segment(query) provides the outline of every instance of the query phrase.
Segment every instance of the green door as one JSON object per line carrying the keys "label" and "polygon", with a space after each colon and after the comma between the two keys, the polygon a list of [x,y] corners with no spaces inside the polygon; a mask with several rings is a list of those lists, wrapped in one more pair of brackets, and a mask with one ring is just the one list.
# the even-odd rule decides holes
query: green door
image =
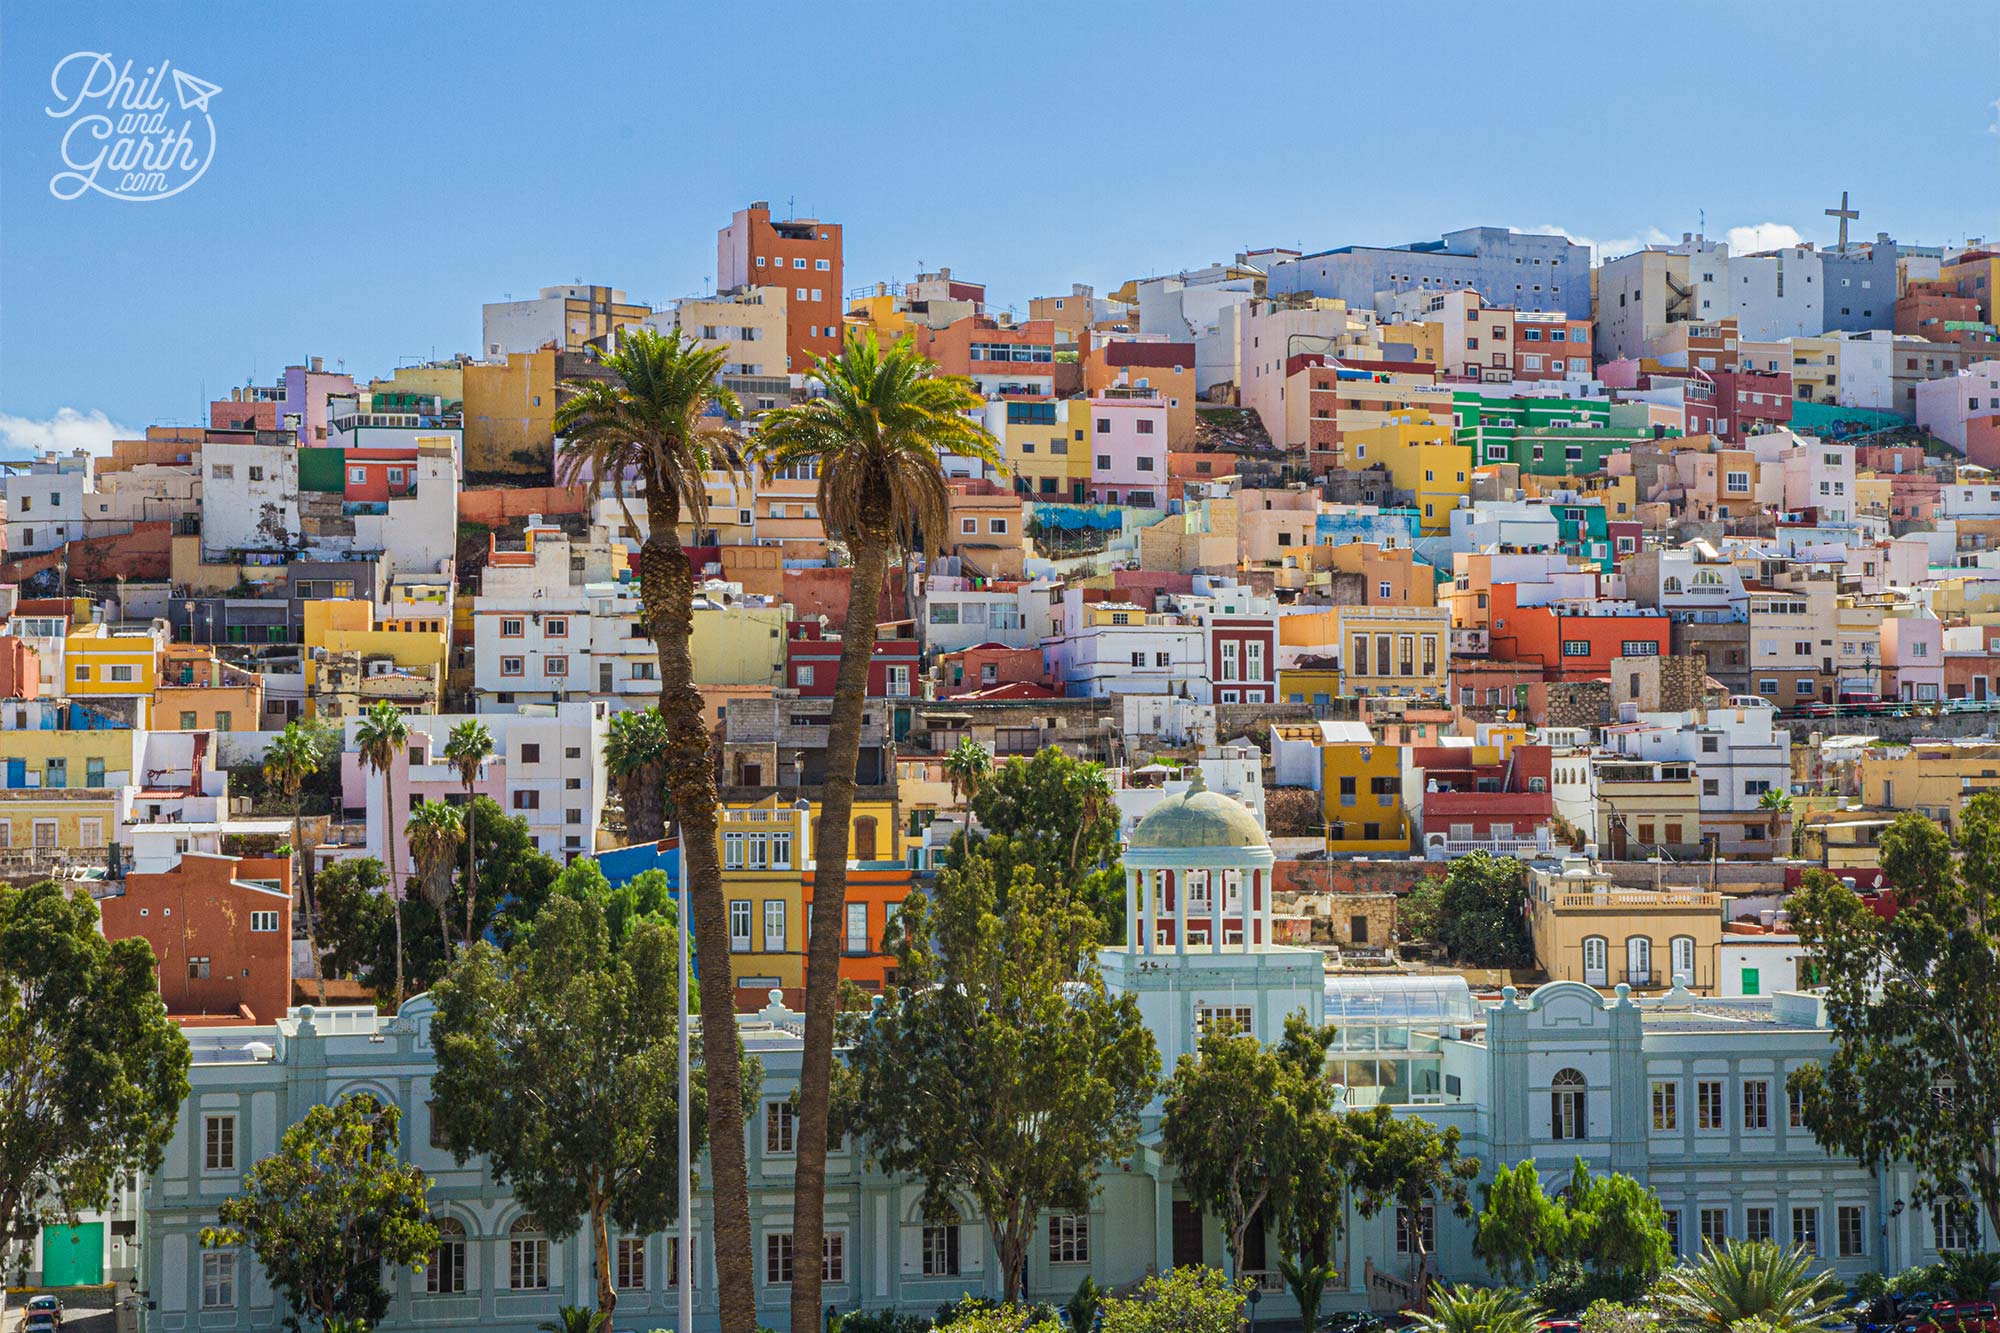
{"label": "green door", "polygon": [[95,1285],[103,1283],[104,1222],[94,1222],[73,1226],[51,1226],[43,1228],[43,1286],[52,1287]]}

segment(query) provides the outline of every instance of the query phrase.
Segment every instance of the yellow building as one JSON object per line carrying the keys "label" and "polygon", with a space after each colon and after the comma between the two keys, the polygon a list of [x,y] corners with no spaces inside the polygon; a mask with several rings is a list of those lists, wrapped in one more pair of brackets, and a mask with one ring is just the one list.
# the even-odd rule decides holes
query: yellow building
{"label": "yellow building", "polygon": [[[1068,503],[1072,501],[1071,458],[1081,453],[1087,460],[1087,445],[1081,443],[1072,448],[1072,431],[1069,425],[1070,399],[989,401],[985,414],[985,425],[1000,441],[1006,476],[1004,484],[1010,484],[1027,499],[1051,503]],[[1079,410],[1075,416],[1081,424],[1088,414]]]}
{"label": "yellow building", "polygon": [[1094,420],[1087,397],[1062,400],[1062,419],[1067,433],[1069,490],[1073,500],[1079,502],[1089,494],[1094,437]]}
{"label": "yellow building", "polygon": [[[1444,696],[1448,687],[1450,611],[1440,607],[1390,606],[1370,607],[1344,606],[1332,609],[1340,668],[1340,695],[1376,695],[1387,694]],[[1287,617],[1280,619],[1281,638]]]}
{"label": "yellow building", "polygon": [[[811,865],[819,815],[817,801],[806,811],[798,810],[780,793],[752,803],[724,805],[718,812],[718,836],[721,841],[724,897],[728,905],[733,978],[737,986],[749,989],[794,988],[803,984],[807,928],[802,872]],[[902,830],[897,826],[894,800],[857,799],[852,810],[849,841],[850,861],[902,860]]]}
{"label": "yellow building", "polygon": [[711,296],[685,298],[677,302],[671,316],[655,315],[647,323],[662,323],[671,318],[671,326],[707,347],[725,352],[724,377],[740,376],[784,379],[788,373],[786,364],[787,288],[773,285],[748,287]]}
{"label": "yellow building", "polygon": [[1340,697],[1340,674],[1337,668],[1316,668],[1295,667],[1279,669],[1277,676],[1277,687],[1281,701],[1327,706]]}
{"label": "yellow building", "polygon": [[464,468],[467,473],[490,472],[545,475],[554,437],[553,420],[557,404],[557,352],[551,347],[509,354],[504,362],[467,364],[463,369]]}
{"label": "yellow building", "polygon": [[2000,312],[2000,253],[1987,249],[1972,252],[1971,256],[1958,262],[1942,265],[1939,278],[1954,289],[1955,294],[1978,301],[1981,320],[1987,323],[1996,323],[1996,312]]}
{"label": "yellow building", "polygon": [[1610,755],[1595,759],[1594,781],[1598,811],[1597,843],[1608,858],[1618,860],[1646,860],[1655,855],[1686,859],[1703,855],[1699,787],[1694,765],[1684,762],[1661,762]]}
{"label": "yellow building", "polygon": [[99,623],[72,628],[65,641],[64,653],[69,695],[80,697],[135,696],[150,699],[157,687],[160,657],[170,637],[163,619],[141,627],[114,627]]}
{"label": "yellow building", "polygon": [[698,603],[693,611],[690,649],[695,666],[695,684],[702,686],[754,685],[773,688],[784,685],[785,643],[795,609],[789,602],[773,602],[763,605]]}
{"label": "yellow building", "polygon": [[1913,810],[1940,823],[1956,834],[1965,799],[1986,790],[2000,789],[2000,742],[1985,740],[1924,740],[1901,745],[1885,744],[1870,745],[1861,755],[1858,765],[1862,804],[1872,809],[1893,812]]}
{"label": "yellow building", "polygon": [[434,398],[445,404],[461,402],[464,396],[464,371],[468,368],[465,362],[453,361],[396,368],[389,378],[372,380],[366,387],[371,400],[371,410],[387,410],[373,408],[373,400],[376,395],[405,397],[410,396]]}
{"label": "yellow building", "polygon": [[1445,326],[1438,321],[1407,321],[1382,327],[1377,333],[1382,343],[1389,344],[1406,344],[1414,349],[1413,360],[1442,367],[1447,356],[1444,346]]}
{"label": "yellow building", "polygon": [[98,853],[116,837],[120,791],[141,780],[145,732],[131,727],[92,726],[89,707],[49,699],[29,708],[62,711],[68,727],[43,729],[39,713],[0,731],[0,848],[44,852],[27,867],[30,874],[53,869],[62,861],[61,853],[83,850]]}
{"label": "yellow building", "polygon": [[385,658],[404,671],[431,680],[440,688],[447,672],[449,613],[441,606],[435,617],[417,617],[377,623],[369,601],[320,599],[304,602],[304,673],[308,706],[313,706],[320,675],[319,651],[335,654],[354,653],[363,658]]}
{"label": "yellow building", "polygon": [[1456,443],[1451,418],[1419,411],[1399,415],[1368,426],[1343,430],[1342,466],[1355,471],[1379,464],[1387,468],[1395,488],[1412,493],[1420,518],[1420,529],[1426,536],[1449,533],[1450,513],[1469,495],[1473,456],[1472,445]]}
{"label": "yellow building", "polygon": [[1321,746],[1322,785],[1329,853],[1403,853],[1410,849],[1411,828],[1401,793],[1403,747],[1371,741],[1338,741]]}
{"label": "yellow building", "polygon": [[1604,873],[1571,861],[1560,870],[1533,870],[1529,887],[1530,929],[1537,961],[1551,979],[1607,988],[1622,984],[1638,989],[1665,990],[1680,975],[1696,993],[1713,993],[1720,984],[1720,946],[1722,938],[1722,898],[1717,894],[1691,890],[1618,889]]}
{"label": "yellow building", "polygon": [[165,650],[160,682],[154,692],[153,717],[159,730],[255,731],[261,729],[263,682],[260,674],[220,660],[210,647],[190,644],[168,644]]}

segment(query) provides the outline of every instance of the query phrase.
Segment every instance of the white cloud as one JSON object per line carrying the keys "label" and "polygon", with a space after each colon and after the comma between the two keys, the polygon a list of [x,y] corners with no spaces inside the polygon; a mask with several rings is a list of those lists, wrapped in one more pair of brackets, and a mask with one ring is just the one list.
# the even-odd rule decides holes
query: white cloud
{"label": "white cloud", "polygon": [[1987,133],[2000,135],[2000,99],[1996,99],[1991,103],[1994,113],[1994,119],[1987,127]]}
{"label": "white cloud", "polygon": [[1764,222],[1750,226],[1731,227],[1725,235],[1731,254],[1739,255],[1755,253],[1800,245],[1803,239],[1797,229],[1788,225],[1772,222]]}
{"label": "white cloud", "polygon": [[38,455],[50,450],[65,454],[80,448],[96,455],[108,455],[113,440],[141,438],[142,432],[113,423],[102,410],[83,412],[71,407],[62,407],[51,417],[40,419],[0,413],[0,454]]}
{"label": "white cloud", "polygon": [[1606,260],[1632,253],[1651,244],[1663,244],[1672,239],[1657,227],[1647,227],[1643,234],[1618,237],[1602,240],[1574,233],[1565,228],[1550,223],[1529,228],[1513,228],[1518,232],[1561,235],[1575,244],[1586,246],[1591,250],[1593,263],[1601,264]]}

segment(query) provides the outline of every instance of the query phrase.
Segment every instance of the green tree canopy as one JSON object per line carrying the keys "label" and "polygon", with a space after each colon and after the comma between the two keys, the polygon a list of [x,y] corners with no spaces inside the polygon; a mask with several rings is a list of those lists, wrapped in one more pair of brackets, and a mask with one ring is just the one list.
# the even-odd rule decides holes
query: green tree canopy
{"label": "green tree canopy", "polygon": [[1421,1275],[1430,1250],[1429,1238],[1419,1220],[1426,1206],[1441,1207],[1462,1218],[1470,1218],[1469,1185],[1480,1174],[1480,1159],[1459,1155],[1460,1131],[1455,1125],[1441,1130],[1422,1119],[1394,1117],[1387,1106],[1377,1106],[1371,1111],[1349,1113],[1348,1122],[1358,1139],[1353,1185],[1356,1211],[1370,1219],[1387,1206],[1405,1210],[1408,1216],[1413,1271]]}
{"label": "green tree canopy", "polygon": [[1457,961],[1473,966],[1490,967],[1528,966],[1534,959],[1527,932],[1526,909],[1528,878],[1526,863],[1511,857],[1495,857],[1484,851],[1477,851],[1451,859],[1438,901],[1435,937]]}
{"label": "green tree canopy", "polygon": [[1146,1278],[1133,1296],[1108,1298],[1103,1305],[1103,1333],[1241,1333],[1249,1290],[1249,1281],[1234,1281],[1215,1269],[1199,1266],[1181,1266]]}
{"label": "green tree canopy", "polygon": [[363,1092],[342,1098],[335,1106],[317,1105],[283,1133],[278,1151],[257,1161],[245,1178],[246,1191],[222,1202],[218,1225],[202,1230],[203,1246],[249,1246],[291,1312],[284,1325],[294,1333],[337,1317],[377,1323],[388,1310],[391,1295],[384,1282],[386,1267],[424,1265],[440,1236],[426,1206],[429,1182],[422,1171],[398,1160],[400,1110]]}
{"label": "green tree canopy", "polygon": [[1161,1129],[1163,1155],[1173,1164],[1191,1200],[1221,1224],[1232,1275],[1240,1276],[1247,1237],[1252,1224],[1265,1224],[1290,1207],[1292,1182],[1306,1144],[1301,1125],[1326,1103],[1325,1054],[1335,1035],[1334,1029],[1313,1024],[1302,1013],[1289,1016],[1282,1041],[1268,1046],[1230,1024],[1218,1024],[1202,1034],[1195,1051],[1182,1056],[1167,1087]]}
{"label": "green tree canopy", "polygon": [[1640,1296],[1672,1260],[1672,1246],[1663,1209],[1654,1193],[1629,1176],[1615,1173],[1597,1177],[1580,1157],[1574,1163],[1569,1184],[1557,1197],[1546,1194],[1532,1159],[1499,1170],[1485,1192],[1485,1204],[1477,1219],[1474,1248],[1496,1275],[1517,1285],[1528,1286],[1540,1271],[1564,1274],[1563,1288],[1581,1287],[1582,1302],[1600,1298],[1626,1302]]}
{"label": "green tree canopy", "polygon": [[45,1223],[106,1205],[116,1172],[158,1168],[188,1092],[189,1047],[159,998],[152,947],[142,937],[108,941],[100,933],[98,907],[86,893],[71,893],[53,881],[19,889],[0,884],[0,1237],[31,1237]]}
{"label": "green tree canopy", "polygon": [[959,837],[945,860],[952,865],[975,851],[993,864],[1003,894],[1018,866],[1032,867],[1039,881],[1087,903],[1102,925],[1104,940],[1124,939],[1124,886],[1120,855],[1117,807],[1102,767],[1048,747],[1025,759],[1015,759],[998,765],[979,778],[970,805],[983,833]]}
{"label": "green tree canopy", "polygon": [[1132,996],[1110,996],[1094,963],[1101,929],[1088,910],[1018,866],[1002,906],[994,865],[976,855],[940,872],[932,894],[913,894],[900,913],[895,942],[899,984],[854,1035],[840,1101],[879,1167],[923,1181],[927,1214],[942,1217],[964,1197],[976,1201],[998,1250],[1006,1291],[1019,1291],[1030,1241],[1041,1216],[1052,1208],[1083,1212],[1096,1189],[1098,1168],[1134,1149],[1141,1115],[1157,1084],[1158,1054]]}
{"label": "green tree canopy", "polygon": [[1950,1204],[1967,1196],[1985,1210],[1990,1228],[2000,1230],[2000,1005],[2000,938],[1996,938],[1994,912],[2000,904],[2000,795],[1981,793],[1964,803],[1960,833],[1963,858],[1954,859],[1948,836],[1935,822],[1911,812],[1900,815],[1882,837],[1882,868],[1900,903],[1894,917],[1885,921],[1830,875],[1810,871],[1789,904],[1803,944],[1818,973],[1833,1039],[1827,1060],[1794,1072],[1789,1085],[1800,1093],[1805,1122],[1821,1145],[1875,1167],[1898,1161],[1915,1171],[1914,1201]]}
{"label": "green tree canopy", "polygon": [[[444,1134],[459,1162],[483,1153],[495,1175],[555,1238],[566,1237],[587,1221],[596,1264],[599,1309],[615,1310],[608,1224],[639,1235],[661,1230],[678,1215],[677,1034],[678,956],[673,936],[652,921],[641,921],[615,946],[603,901],[586,895],[551,897],[529,932],[504,955],[487,942],[475,945],[431,991],[438,1010],[432,1026],[439,1067],[432,1085]],[[705,1089],[697,1080],[690,1115],[698,1153],[706,1134]]]}

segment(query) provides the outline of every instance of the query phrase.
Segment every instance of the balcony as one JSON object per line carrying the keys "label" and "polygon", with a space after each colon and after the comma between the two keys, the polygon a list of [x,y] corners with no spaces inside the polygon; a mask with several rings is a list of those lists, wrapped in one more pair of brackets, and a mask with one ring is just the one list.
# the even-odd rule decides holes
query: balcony
{"label": "balcony", "polygon": [[1637,890],[1588,893],[1559,893],[1546,900],[1560,911],[1599,911],[1621,913],[1640,911],[1691,911],[1718,912],[1721,906],[1721,896],[1709,892],[1668,890],[1654,891]]}
{"label": "balcony", "polygon": [[1482,851],[1494,856],[1526,859],[1550,855],[1550,847],[1544,842],[1533,838],[1503,837],[1458,839],[1442,835],[1425,835],[1425,858],[1433,861],[1446,859]]}

